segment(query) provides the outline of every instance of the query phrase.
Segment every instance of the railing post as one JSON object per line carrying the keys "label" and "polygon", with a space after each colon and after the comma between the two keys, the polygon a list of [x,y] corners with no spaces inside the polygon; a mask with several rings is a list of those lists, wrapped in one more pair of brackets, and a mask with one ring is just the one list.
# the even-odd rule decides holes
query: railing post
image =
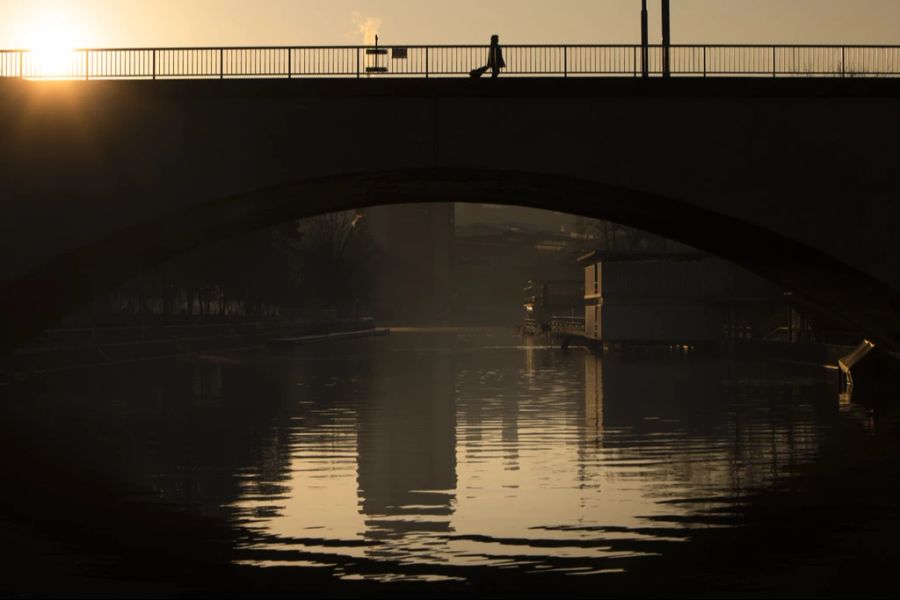
{"label": "railing post", "polygon": [[563,46],[563,72],[564,78],[567,78],[568,71],[567,64],[567,52],[568,46]]}
{"label": "railing post", "polygon": [[18,56],[18,62],[19,74],[20,78],[24,78],[23,61],[24,51],[19,51]]}
{"label": "railing post", "polygon": [[156,67],[157,59],[157,52],[154,48],[154,50],[152,50],[152,79],[155,80],[157,76],[157,65]]}
{"label": "railing post", "polygon": [[841,78],[845,77],[845,49],[842,45],[841,50]]}
{"label": "railing post", "polygon": [[357,47],[359,48],[356,48],[356,78],[359,79],[360,77],[360,56],[361,48]]}
{"label": "railing post", "polygon": [[288,47],[287,51],[288,57],[287,63],[288,69],[287,68],[288,74],[287,72],[288,79],[292,79],[292,49]]}
{"label": "railing post", "polygon": [[224,49],[220,47],[219,52],[220,79],[224,79]]}
{"label": "railing post", "polygon": [[776,76],[777,70],[776,49],[777,47],[773,45],[772,50],[772,73],[774,79]]}
{"label": "railing post", "polygon": [[637,48],[635,45],[633,48],[633,75],[636,79],[637,75]]}
{"label": "railing post", "polygon": [[85,58],[84,62],[85,72],[85,80],[89,80],[89,50],[85,50]]}
{"label": "railing post", "polygon": [[429,78],[429,47],[425,46],[425,78]]}
{"label": "railing post", "polygon": [[703,47],[703,77],[705,78],[707,75],[707,47],[705,44]]}

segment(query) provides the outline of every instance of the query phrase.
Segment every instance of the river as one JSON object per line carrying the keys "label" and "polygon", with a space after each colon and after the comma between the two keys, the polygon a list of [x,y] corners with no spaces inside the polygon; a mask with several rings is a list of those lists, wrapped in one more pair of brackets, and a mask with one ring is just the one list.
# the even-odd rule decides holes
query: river
{"label": "river", "polygon": [[287,352],[259,350],[59,372],[16,385],[16,401],[6,405],[6,418],[33,440],[130,487],[135,494],[183,514],[214,518],[235,531],[229,560],[248,567],[298,567],[324,573],[336,581],[464,581],[475,571],[513,578],[531,574],[589,577],[628,572],[635,561],[660,560],[692,541],[693,531],[732,528],[747,498],[776,487],[816,460],[825,445],[839,443],[837,431],[871,429],[870,410],[840,401],[834,371],[689,354],[607,355],[601,358],[575,347],[566,351],[501,329],[398,329],[389,336],[309,345]]}

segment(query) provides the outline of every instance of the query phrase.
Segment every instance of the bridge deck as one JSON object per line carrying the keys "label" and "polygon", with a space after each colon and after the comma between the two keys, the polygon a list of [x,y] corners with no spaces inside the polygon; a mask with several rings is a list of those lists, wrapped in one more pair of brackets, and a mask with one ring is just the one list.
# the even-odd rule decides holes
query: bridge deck
{"label": "bridge deck", "polygon": [[0,92],[9,97],[18,90],[27,95],[35,85],[80,86],[99,90],[112,88],[132,91],[144,97],[161,96],[221,97],[230,95],[244,97],[294,96],[306,98],[349,97],[359,98],[372,97],[532,97],[537,98],[606,97],[703,97],[708,98],[799,97],[900,98],[900,78],[790,78],[766,79],[749,77],[715,78],[682,77],[666,80],[659,78],[646,79],[597,77],[557,79],[537,77],[501,78],[494,80],[461,78],[425,79],[382,78],[368,80],[339,78],[291,79],[161,80],[100,80],[36,81],[14,78],[0,79]]}

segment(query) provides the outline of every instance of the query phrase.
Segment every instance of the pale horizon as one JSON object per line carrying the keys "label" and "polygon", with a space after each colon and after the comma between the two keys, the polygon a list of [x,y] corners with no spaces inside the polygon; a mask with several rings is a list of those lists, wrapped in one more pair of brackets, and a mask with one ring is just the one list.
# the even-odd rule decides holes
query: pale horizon
{"label": "pale horizon", "polygon": [[[560,0],[553,3],[535,0],[500,0],[488,3],[461,0],[451,3],[417,2],[398,0],[337,0],[326,2],[291,0],[261,0],[250,4],[239,0],[156,0],[152,2],[118,2],[111,0],[37,0],[24,3],[17,0],[0,0],[0,48],[31,48],[49,43],[71,47],[257,46],[270,45],[351,45],[369,43],[376,32],[383,44],[481,44],[496,32],[505,44],[602,43],[638,44],[640,0]],[[672,42],[676,44],[900,44],[900,2],[893,0],[796,0],[790,1],[760,0],[752,3],[735,0],[677,0],[672,2]],[[659,43],[659,0],[649,0],[651,43]]]}

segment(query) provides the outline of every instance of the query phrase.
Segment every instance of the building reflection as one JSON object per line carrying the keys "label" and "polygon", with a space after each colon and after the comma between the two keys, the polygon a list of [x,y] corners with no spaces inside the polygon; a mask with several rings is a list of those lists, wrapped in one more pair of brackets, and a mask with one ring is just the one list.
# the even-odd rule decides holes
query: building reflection
{"label": "building reflection", "polygon": [[[375,370],[386,375],[380,379],[378,393],[371,401],[375,404],[361,407],[358,414],[357,475],[359,504],[366,523],[366,537],[386,543],[377,552],[390,554],[393,550],[390,540],[402,540],[407,549],[417,535],[448,532],[451,528],[450,518],[454,511],[456,480],[456,414],[453,369],[449,356],[423,357],[410,353],[409,363],[400,368],[403,377],[387,375],[398,372],[398,366],[382,365]],[[376,356],[375,361],[398,360],[391,356]]]}
{"label": "building reflection", "polygon": [[585,377],[584,394],[584,403],[585,443],[598,449],[602,447],[603,437],[603,363],[600,357],[586,352],[584,356],[584,373]]}
{"label": "building reflection", "polygon": [[[696,486],[713,486],[730,489],[736,496],[788,473],[818,446],[819,434],[811,414],[819,409],[808,401],[817,390],[787,379],[767,365],[741,365],[739,370],[731,362],[700,358],[651,358],[608,355],[601,359],[588,360],[585,366],[586,420],[590,420],[593,397],[602,398],[597,415],[604,427],[602,447],[619,458],[659,461],[658,466],[645,472],[643,477],[681,480]],[[627,432],[629,441],[637,434],[644,443],[621,445],[622,434]],[[600,390],[596,395],[589,390],[593,385]]]}

